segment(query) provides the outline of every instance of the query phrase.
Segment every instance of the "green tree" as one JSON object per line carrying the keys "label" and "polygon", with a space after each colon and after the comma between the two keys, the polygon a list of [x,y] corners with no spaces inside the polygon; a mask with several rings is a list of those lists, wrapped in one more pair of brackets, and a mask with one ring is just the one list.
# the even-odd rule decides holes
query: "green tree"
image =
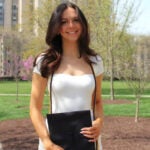
{"label": "green tree", "polygon": [[28,42],[26,46],[26,50],[24,52],[24,58],[28,58],[29,56],[30,55],[35,56],[42,51],[44,51],[47,47],[47,45],[45,43],[45,36],[49,19],[50,19],[51,14],[53,10],[58,3],[58,0],[52,0],[46,1],[48,0],[40,1],[40,7],[38,8],[33,7],[33,1],[27,0],[29,4],[28,6],[27,4],[26,12],[23,14],[25,14],[26,22],[24,22],[24,29],[23,33],[25,38],[29,41]]}
{"label": "green tree", "polygon": [[133,93],[135,96],[136,103],[135,118],[135,122],[138,122],[139,113],[140,103],[141,97],[145,90],[150,88],[150,76],[148,72],[146,71],[149,71],[148,66],[148,62],[150,62],[150,58],[148,58],[148,47],[147,47],[150,43],[148,45],[148,41],[144,40],[148,38],[140,37],[142,38],[140,38],[136,36],[132,41],[133,44],[134,42],[134,50],[131,55],[122,61],[122,66],[124,66],[124,68],[121,73],[123,74],[121,76],[125,79],[128,86],[132,89]]}
{"label": "green tree", "polygon": [[117,56],[127,56],[122,54],[125,54],[123,53],[129,54],[131,53],[126,51],[131,50],[129,47],[128,43],[130,42],[130,37],[127,33],[127,29],[134,20],[137,13],[137,12],[139,5],[135,5],[134,1],[124,0],[126,1],[116,0],[87,0],[86,3],[78,2],[82,9],[85,13],[88,18],[90,24],[92,47],[98,51],[103,58],[105,67],[105,76],[109,76],[111,84],[110,89],[111,100],[115,100],[114,93],[114,82],[113,82],[116,76],[116,71],[122,70],[121,68],[117,68],[118,66],[120,67],[119,62],[120,64],[122,58]]}
{"label": "green tree", "polygon": [[20,73],[22,65],[21,63],[22,57],[22,53],[24,45],[25,44],[19,33],[14,31],[12,31],[8,33],[3,33],[4,49],[4,61],[3,63],[5,64],[4,75],[9,77],[13,77],[15,79],[16,83],[16,100],[18,101],[19,84]]}

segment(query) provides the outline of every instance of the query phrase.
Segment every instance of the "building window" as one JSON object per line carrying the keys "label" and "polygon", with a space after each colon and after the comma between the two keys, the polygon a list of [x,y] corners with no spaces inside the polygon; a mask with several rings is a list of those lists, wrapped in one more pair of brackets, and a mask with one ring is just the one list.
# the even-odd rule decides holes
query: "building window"
{"label": "building window", "polygon": [[3,25],[4,25],[4,0],[0,0],[0,26]]}
{"label": "building window", "polygon": [[18,7],[16,1],[13,1],[12,6],[12,25],[16,25],[18,21]]}

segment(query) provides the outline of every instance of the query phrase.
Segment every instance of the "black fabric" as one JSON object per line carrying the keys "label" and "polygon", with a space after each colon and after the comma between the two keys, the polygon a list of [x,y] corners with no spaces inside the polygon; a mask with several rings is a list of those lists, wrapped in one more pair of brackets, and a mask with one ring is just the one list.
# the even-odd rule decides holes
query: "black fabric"
{"label": "black fabric", "polygon": [[92,126],[92,122],[90,112],[90,110],[84,110],[82,111],[69,112],[63,113],[47,114],[47,118],[49,127],[50,135],[50,139],[56,144],[62,147],[66,150],[95,150],[95,143],[87,141],[90,139],[88,139],[79,132],[81,132],[81,128],[85,127],[89,127]]}

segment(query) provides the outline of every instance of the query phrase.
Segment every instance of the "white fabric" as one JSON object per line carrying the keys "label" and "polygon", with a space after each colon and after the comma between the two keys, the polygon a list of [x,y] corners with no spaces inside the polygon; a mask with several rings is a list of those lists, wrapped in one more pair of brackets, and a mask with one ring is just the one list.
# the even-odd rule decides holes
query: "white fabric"
{"label": "white fabric", "polygon": [[[72,111],[84,110],[91,109],[91,101],[92,93],[94,89],[94,79],[92,74],[87,75],[75,76],[68,75],[64,74],[54,74],[52,84],[52,106],[52,112],[55,113],[63,112]],[[57,94],[58,93],[60,94]]]}
{"label": "white fabric", "polygon": [[[87,110],[91,109],[91,99],[94,88],[94,79],[93,74],[86,74],[77,76],[73,76],[68,74],[54,74],[52,84],[52,112],[54,113],[65,112],[83,110]],[[100,56],[96,57],[98,58],[92,57],[89,58],[96,64],[93,64],[93,68],[96,76],[97,76],[103,73],[103,65],[102,60]],[[41,63],[43,56],[40,56],[37,60],[37,65],[34,67],[33,72],[38,74],[41,75],[40,70]],[[39,146],[39,150],[44,150],[43,145],[42,147],[42,143],[40,140]],[[49,88],[50,83],[50,79],[49,77],[48,86]],[[99,143],[102,143],[100,141],[99,139]],[[101,144],[99,145],[101,148]],[[102,150],[102,149],[103,148],[99,149]]]}
{"label": "white fabric", "polygon": [[[97,64],[93,64],[93,68],[96,76],[97,76],[104,72],[103,66],[103,62],[100,56],[94,57],[95,56],[91,56],[90,59],[91,60]],[[33,69],[33,73],[34,72],[38,74],[41,75],[40,69],[41,65],[41,62],[43,58],[43,55],[42,54],[37,58],[36,65]]]}

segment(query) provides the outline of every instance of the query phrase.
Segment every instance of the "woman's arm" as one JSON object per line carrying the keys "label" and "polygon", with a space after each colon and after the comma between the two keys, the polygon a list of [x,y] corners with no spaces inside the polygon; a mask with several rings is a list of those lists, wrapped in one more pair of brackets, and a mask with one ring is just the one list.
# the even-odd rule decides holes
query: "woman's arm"
{"label": "woman's arm", "polygon": [[49,135],[47,130],[46,127],[44,119],[42,115],[42,108],[44,96],[45,91],[47,84],[47,79],[42,77],[39,75],[35,73],[33,73],[32,82],[31,96],[30,103],[30,116],[35,129],[37,133],[41,139],[43,141],[49,138]]}
{"label": "woman's arm", "polygon": [[[96,119],[100,119],[101,123],[103,123],[103,110],[102,97],[102,93],[101,88],[103,76],[102,74],[96,77],[96,104],[95,113],[95,117]],[[93,100],[94,102],[94,97]]]}
{"label": "woman's arm", "polygon": [[[82,128],[81,133],[85,136],[91,139],[90,142],[95,142],[98,138],[101,132],[103,123],[103,108],[101,92],[101,87],[103,75],[102,74],[96,77],[96,99],[95,114],[95,119],[92,124],[93,124],[93,126],[89,128]],[[93,105],[94,100],[94,96],[93,95],[92,103]]]}
{"label": "woman's arm", "polygon": [[[96,130],[94,132],[94,137],[95,135],[94,141],[98,139],[98,138],[101,133],[102,128],[103,124],[103,110],[102,97],[101,88],[103,76],[102,74],[96,77],[96,100],[95,115],[95,120],[93,121],[93,125],[94,129],[92,130]],[[94,102],[94,99],[93,100]]]}
{"label": "woman's arm", "polygon": [[35,129],[38,135],[42,141],[44,145],[46,150],[64,150],[58,146],[57,146],[50,140],[48,131],[45,124],[45,120],[42,115],[42,110],[44,95],[47,84],[47,80],[48,79],[44,78],[36,73],[33,73],[32,82],[31,98],[30,101],[30,116]]}

